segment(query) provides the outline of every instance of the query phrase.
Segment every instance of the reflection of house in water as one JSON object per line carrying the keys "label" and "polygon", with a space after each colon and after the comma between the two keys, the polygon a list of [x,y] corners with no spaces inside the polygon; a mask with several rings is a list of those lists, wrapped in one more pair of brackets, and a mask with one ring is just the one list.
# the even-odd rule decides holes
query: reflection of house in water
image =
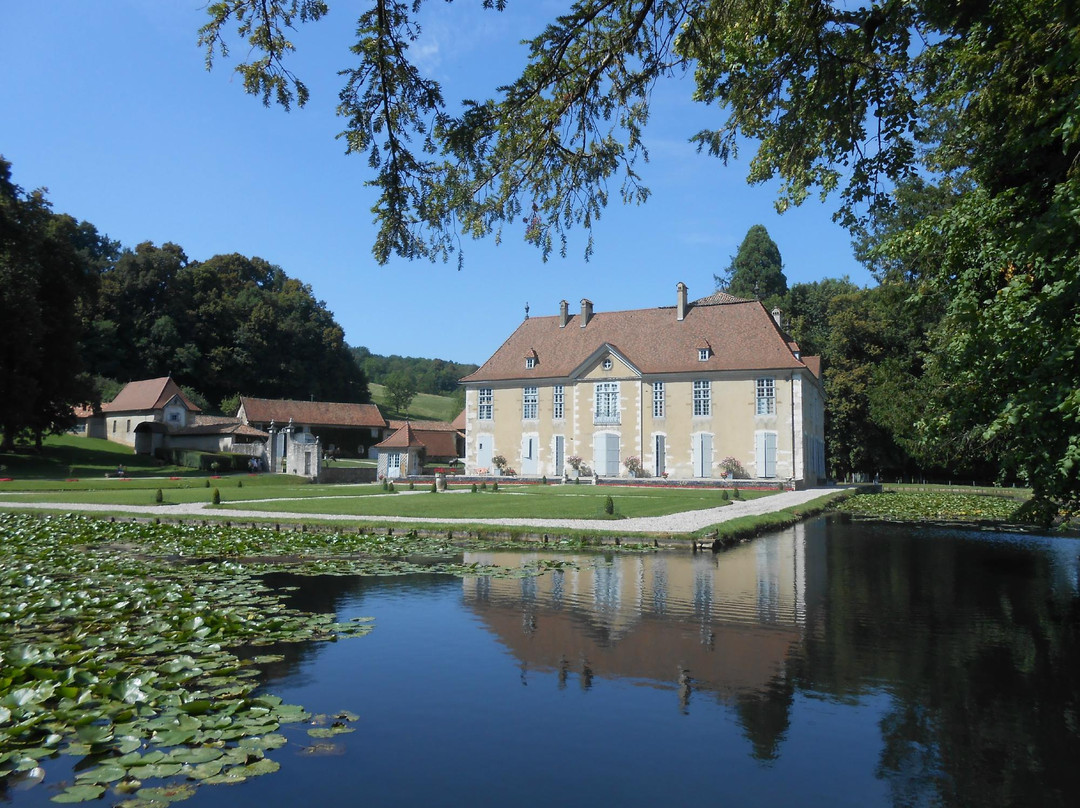
{"label": "reflection of house in water", "polygon": [[[723,702],[745,707],[748,699],[790,699],[785,663],[798,651],[805,635],[807,587],[806,524],[741,546],[721,554],[673,555],[579,556],[577,569],[556,570],[538,578],[510,579],[467,578],[464,583],[465,601],[520,662],[524,670],[557,672],[560,684],[575,674],[584,687],[597,678],[626,678],[674,688],[686,699],[690,690],[712,692]],[[468,561],[516,566],[519,554],[469,554]]]}

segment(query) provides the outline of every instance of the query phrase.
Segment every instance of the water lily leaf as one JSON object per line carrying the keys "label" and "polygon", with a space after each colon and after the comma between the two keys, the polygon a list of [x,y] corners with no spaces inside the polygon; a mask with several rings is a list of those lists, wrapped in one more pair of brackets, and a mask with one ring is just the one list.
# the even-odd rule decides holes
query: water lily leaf
{"label": "water lily leaf", "polygon": [[113,782],[124,779],[128,773],[125,767],[114,764],[104,764],[92,769],[81,772],[75,776],[80,783],[99,784],[103,784]]}
{"label": "water lily leaf", "polygon": [[224,763],[221,759],[199,764],[183,770],[183,773],[188,777],[195,780],[204,780],[217,775],[221,772],[224,766]]}
{"label": "water lily leaf", "polygon": [[248,779],[244,775],[235,773],[233,769],[232,770],[207,778],[201,782],[210,785],[227,785],[243,783]]}
{"label": "water lily leaf", "polygon": [[170,762],[177,762],[191,764],[198,764],[216,760],[222,757],[224,753],[220,749],[206,746],[173,749],[168,756]]}
{"label": "water lily leaf", "polygon": [[162,787],[145,788],[140,790],[135,796],[140,799],[170,803],[188,799],[196,793],[196,786],[186,783],[181,783]]}
{"label": "water lily leaf", "polygon": [[178,763],[155,763],[155,764],[131,767],[128,771],[129,776],[142,780],[152,777],[164,778],[174,776],[182,771],[182,764]]}
{"label": "water lily leaf", "polygon": [[354,732],[356,728],[341,726],[333,726],[329,727],[320,727],[308,729],[308,735],[315,738],[328,738],[336,735]]}
{"label": "water lily leaf", "polygon": [[279,770],[280,766],[276,761],[266,758],[244,766],[237,767],[229,772],[240,774],[247,777],[273,773]]}
{"label": "water lily leaf", "polygon": [[213,702],[208,699],[195,699],[180,705],[180,709],[190,715],[203,715],[210,711],[213,706]]}
{"label": "water lily leaf", "polygon": [[240,739],[237,745],[242,748],[255,748],[265,750],[271,750],[279,748],[287,744],[287,739],[282,735],[274,733],[259,737],[248,737]]}
{"label": "water lily leaf", "polygon": [[65,803],[75,803],[98,799],[105,791],[105,787],[100,785],[87,784],[71,786],[51,798],[52,802]]}

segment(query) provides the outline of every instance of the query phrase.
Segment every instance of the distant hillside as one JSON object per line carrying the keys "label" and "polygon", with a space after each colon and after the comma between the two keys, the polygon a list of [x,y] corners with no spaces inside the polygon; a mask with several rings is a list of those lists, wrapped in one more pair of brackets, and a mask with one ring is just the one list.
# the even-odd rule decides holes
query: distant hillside
{"label": "distant hillside", "polygon": [[412,419],[421,420],[452,421],[460,412],[463,407],[463,398],[459,395],[436,395],[428,393],[418,393],[409,406],[408,414],[391,411],[387,402],[386,388],[381,384],[369,383],[369,389],[373,402],[377,404],[385,417],[393,419],[403,419],[407,417]]}
{"label": "distant hillside", "polygon": [[478,366],[474,364],[460,363],[439,359],[428,359],[395,355],[387,356],[373,354],[365,347],[349,347],[350,352],[370,382],[379,385],[385,384],[386,378],[396,372],[402,372],[414,378],[418,392],[439,395],[451,394],[458,389],[458,380],[476,370]]}

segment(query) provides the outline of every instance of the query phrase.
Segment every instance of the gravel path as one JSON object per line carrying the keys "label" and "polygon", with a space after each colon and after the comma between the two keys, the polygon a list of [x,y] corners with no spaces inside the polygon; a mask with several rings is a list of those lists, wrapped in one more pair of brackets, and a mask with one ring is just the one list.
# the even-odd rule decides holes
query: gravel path
{"label": "gravel path", "polygon": [[390,523],[463,524],[583,530],[604,530],[631,533],[688,533],[738,517],[768,513],[800,505],[836,490],[828,488],[813,488],[808,490],[786,492],[749,500],[739,500],[722,507],[682,512],[663,516],[627,518],[616,522],[580,519],[505,518],[487,519],[414,517],[276,512],[230,508],[210,510],[209,503],[190,503],[171,505],[132,505],[20,502],[0,500],[0,508],[10,508],[80,512],[103,512],[126,513],[143,517],[188,516],[206,515],[207,510],[217,518],[228,516],[240,519],[263,517],[273,518],[284,522],[314,519],[330,521],[369,521]]}

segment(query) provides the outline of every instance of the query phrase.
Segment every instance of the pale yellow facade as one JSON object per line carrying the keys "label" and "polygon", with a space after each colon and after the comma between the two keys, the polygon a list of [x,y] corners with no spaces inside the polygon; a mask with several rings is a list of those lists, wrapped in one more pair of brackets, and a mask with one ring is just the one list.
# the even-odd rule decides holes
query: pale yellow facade
{"label": "pale yellow facade", "polygon": [[520,476],[558,478],[572,472],[566,458],[576,456],[601,477],[630,477],[625,458],[640,457],[643,476],[676,479],[720,479],[725,475],[720,463],[729,456],[737,459],[749,478],[787,480],[813,485],[824,477],[824,403],[820,384],[808,370],[738,371],[643,375],[614,351],[604,352],[572,378],[481,382],[466,388],[466,472],[472,474],[493,473],[492,457],[501,455]]}

